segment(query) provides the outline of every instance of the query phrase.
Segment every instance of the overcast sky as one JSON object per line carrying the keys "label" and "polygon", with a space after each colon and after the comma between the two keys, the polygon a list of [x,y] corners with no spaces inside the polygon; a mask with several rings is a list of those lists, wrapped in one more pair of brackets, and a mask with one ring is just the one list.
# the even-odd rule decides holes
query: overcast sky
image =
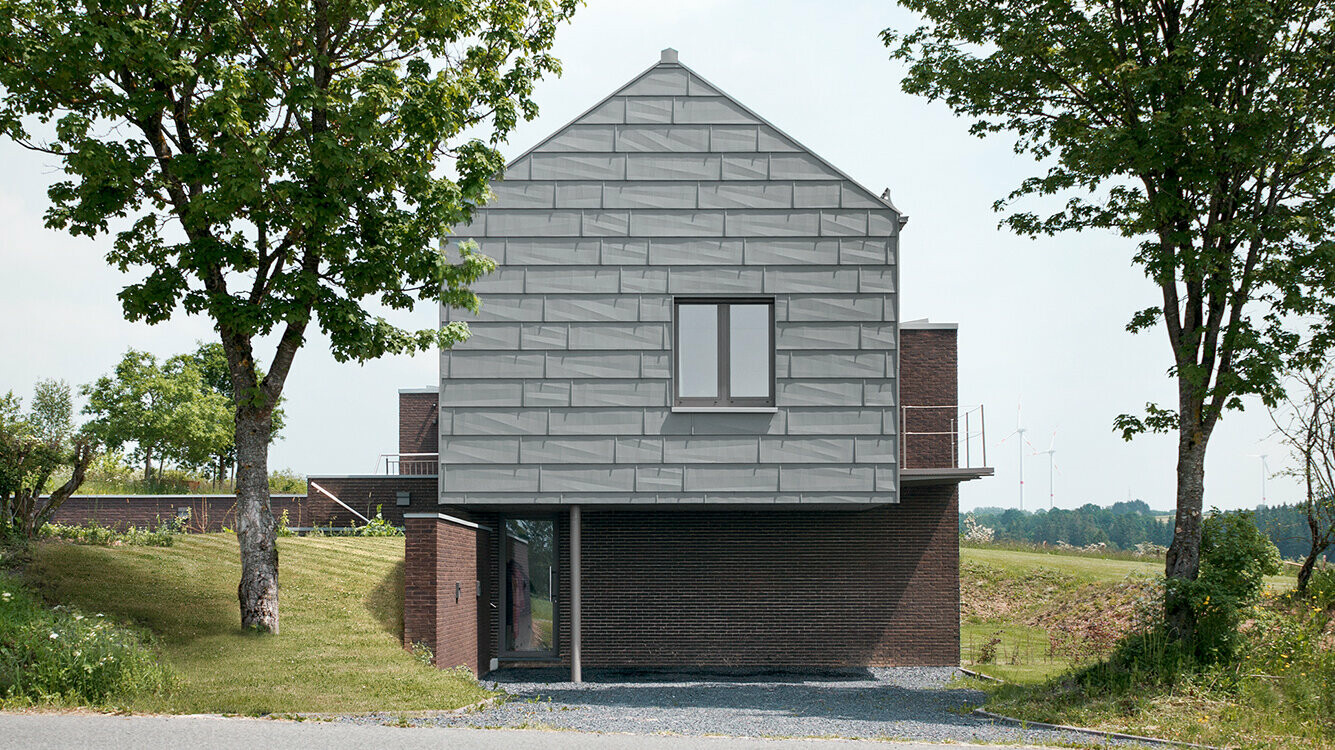
{"label": "overcast sky", "polygon": [[[683,0],[661,3],[591,0],[559,34],[556,50],[565,74],[538,84],[540,116],[514,132],[506,156],[515,156],[657,61],[662,47],[676,47],[683,62],[871,189],[891,188],[895,204],[911,216],[901,241],[902,316],[959,323],[961,401],[986,406],[987,457],[997,476],[962,486],[963,508],[1019,503],[1017,438],[999,442],[1015,428],[1019,403],[1034,450],[1046,450],[1055,429],[1057,507],[1139,498],[1160,509],[1174,506],[1175,438],[1146,436],[1128,445],[1112,432],[1112,419],[1154,400],[1173,405],[1175,389],[1166,374],[1170,350],[1161,329],[1134,337],[1123,330],[1132,311],[1156,303],[1156,290],[1130,262],[1134,247],[1117,236],[1091,233],[1031,242],[999,230],[991,204],[1036,169],[1033,163],[1012,153],[1008,138],[977,139],[943,106],[906,95],[897,87],[903,69],[890,61],[877,36],[880,29],[914,27],[915,17],[889,2],[824,3],[768,0]],[[52,158],[28,153],[7,142],[0,144],[0,319],[0,389],[27,395],[34,380],[51,376],[82,384],[111,369],[128,346],[170,356],[214,335],[207,320],[183,317],[155,327],[124,322],[115,295],[128,280],[102,261],[109,239],[77,239],[43,228],[46,186],[60,177]],[[270,466],[312,474],[369,473],[379,453],[396,451],[396,389],[431,385],[438,379],[435,355],[390,358],[362,366],[336,363],[325,351],[325,341],[314,336],[298,356],[287,385],[287,436],[273,447]],[[1269,453],[1272,472],[1286,465],[1263,405],[1249,401],[1246,412],[1226,415],[1212,439],[1207,466],[1206,506],[1252,507],[1261,500],[1260,453]],[[1027,456],[1025,508],[1048,506],[1047,456]],[[1296,501],[1298,485],[1278,476],[1267,487],[1271,503]],[[404,321],[422,327],[433,325],[434,307],[424,306]]]}

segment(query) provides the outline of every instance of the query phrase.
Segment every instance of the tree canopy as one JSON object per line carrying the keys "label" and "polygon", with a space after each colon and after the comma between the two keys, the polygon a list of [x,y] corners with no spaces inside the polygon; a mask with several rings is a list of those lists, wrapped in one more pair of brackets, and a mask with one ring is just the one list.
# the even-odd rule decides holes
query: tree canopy
{"label": "tree canopy", "polygon": [[92,417],[86,429],[112,451],[132,446],[130,456],[144,467],[145,482],[152,476],[154,459],[160,466],[168,462],[184,468],[206,466],[233,441],[233,406],[230,400],[205,386],[201,372],[192,358],[185,356],[172,357],[163,365],[151,354],[130,349],[110,374],[81,389],[88,400],[84,412]]}
{"label": "tree canopy", "polygon": [[[1169,577],[1195,579],[1199,569],[1206,445],[1221,416],[1251,394],[1272,405],[1281,394],[1285,364],[1315,358],[1329,347],[1335,327],[1335,190],[1335,5],[1325,0],[901,0],[926,20],[917,30],[882,32],[894,58],[908,63],[903,89],[942,102],[970,121],[972,134],[1011,133],[1016,151],[1038,161],[1037,173],[995,204],[1010,229],[1028,236],[1087,230],[1113,231],[1128,239],[1133,261],[1160,290],[1161,304],[1130,315],[1131,332],[1161,326],[1170,347],[1178,402],[1118,417],[1115,424],[1127,438],[1148,430],[1178,432],[1177,516],[1166,568]],[[1189,613],[1170,601],[1170,618],[1182,633],[1190,633]],[[1050,211],[1034,211],[1026,199],[1063,198]]]}
{"label": "tree canopy", "polygon": [[[0,131],[21,144],[54,156],[68,178],[49,189],[48,225],[81,235],[115,234],[106,258],[114,267],[140,275],[119,294],[126,317],[157,324],[179,312],[208,315],[216,325],[236,399],[237,531],[242,555],[241,624],[277,632],[278,594],[274,521],[268,500],[267,452],[273,414],[299,348],[316,329],[328,339],[328,351],[340,362],[451,346],[468,335],[461,322],[413,330],[388,321],[384,311],[409,310],[418,302],[476,309],[480,303],[467,286],[495,265],[468,247],[448,259],[439,247],[452,226],[466,223],[488,195],[488,181],[504,167],[498,148],[517,122],[534,116],[533,84],[560,66],[549,51],[559,24],[572,16],[578,0],[65,0],[7,0],[0,7]],[[261,376],[253,347],[260,339],[277,341]]]}

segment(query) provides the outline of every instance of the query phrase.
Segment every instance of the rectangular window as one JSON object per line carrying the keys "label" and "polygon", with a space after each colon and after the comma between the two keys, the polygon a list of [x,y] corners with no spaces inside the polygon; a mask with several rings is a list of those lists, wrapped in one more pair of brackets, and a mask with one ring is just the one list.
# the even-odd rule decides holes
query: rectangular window
{"label": "rectangular window", "polygon": [[674,330],[675,386],[674,405],[688,407],[774,407],[774,299],[688,299],[675,300]]}
{"label": "rectangular window", "polygon": [[501,580],[502,626],[504,641],[501,654],[509,656],[551,656],[556,654],[558,591],[558,573],[557,526],[553,518],[506,518],[503,522]]}

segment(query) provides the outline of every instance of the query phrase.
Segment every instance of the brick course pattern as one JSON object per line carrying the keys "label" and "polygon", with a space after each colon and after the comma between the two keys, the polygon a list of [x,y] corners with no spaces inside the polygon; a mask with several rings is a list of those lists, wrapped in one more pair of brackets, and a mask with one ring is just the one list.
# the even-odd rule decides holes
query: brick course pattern
{"label": "brick course pattern", "polygon": [[956,466],[958,457],[948,434],[912,434],[917,433],[949,433],[957,414],[958,398],[958,380],[957,331],[953,329],[925,329],[903,328],[901,332],[900,401],[905,407],[926,406],[948,407],[939,409],[920,409],[908,408],[903,411],[903,428],[902,443],[905,453],[902,468],[948,468]]}
{"label": "brick course pattern", "polygon": [[[959,664],[958,493],[954,485],[905,487],[900,505],[855,512],[803,511],[751,512],[684,508],[673,511],[601,510],[587,506],[584,513],[583,622],[584,665],[590,667],[722,667],[745,668],[955,665]],[[485,672],[499,636],[499,592],[493,583],[498,569],[499,535],[471,530],[445,521],[409,519],[407,613],[408,639],[433,644],[440,667],[461,663]],[[569,517],[557,515],[560,557],[557,635],[560,664],[569,664]],[[483,580],[483,595],[454,602],[455,580]],[[477,513],[468,517],[496,530],[496,517]]]}
{"label": "brick course pattern", "polygon": [[[372,476],[356,477],[308,477],[307,495],[276,494],[271,496],[271,507],[276,518],[287,512],[289,526],[296,527],[327,526],[344,527],[364,524],[354,514],[310,486],[310,482],[320,485],[355,510],[369,518],[374,516],[378,508],[386,520],[396,525],[403,525],[403,513],[409,508],[397,505],[397,492],[407,491],[413,504],[434,509],[437,486],[435,477]],[[175,519],[180,508],[188,508],[191,516],[186,528],[193,532],[215,532],[236,527],[236,499],[234,495],[169,495],[155,496],[138,495],[134,496],[73,496],[61,506],[54,515],[55,523],[81,525],[91,521],[112,528],[155,526]]]}
{"label": "brick course pattern", "polygon": [[[170,522],[177,517],[181,508],[188,508],[191,515],[186,527],[193,532],[214,532],[236,527],[236,499],[234,495],[76,496],[68,499],[54,514],[53,521],[60,524],[81,525],[92,522],[111,528],[124,529],[129,526],[144,527]],[[287,510],[290,526],[309,526],[316,522],[323,524],[330,513],[325,505],[333,505],[319,497],[313,501],[302,495],[272,495],[270,504],[276,517]]]}
{"label": "brick course pattern", "polygon": [[401,454],[425,453],[437,453],[439,442],[438,407],[438,392],[400,392],[399,397],[399,445],[398,449]]}

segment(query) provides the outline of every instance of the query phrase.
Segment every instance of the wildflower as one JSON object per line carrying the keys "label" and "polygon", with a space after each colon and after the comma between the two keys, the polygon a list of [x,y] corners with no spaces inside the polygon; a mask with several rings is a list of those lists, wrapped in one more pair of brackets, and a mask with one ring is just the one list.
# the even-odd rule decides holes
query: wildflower
{"label": "wildflower", "polygon": [[5,601],[11,600],[12,596],[11,592],[5,591],[0,597]]}
{"label": "wildflower", "polygon": [[59,638],[58,634],[54,631],[53,631],[49,633],[49,638],[53,640],[55,640]]}

